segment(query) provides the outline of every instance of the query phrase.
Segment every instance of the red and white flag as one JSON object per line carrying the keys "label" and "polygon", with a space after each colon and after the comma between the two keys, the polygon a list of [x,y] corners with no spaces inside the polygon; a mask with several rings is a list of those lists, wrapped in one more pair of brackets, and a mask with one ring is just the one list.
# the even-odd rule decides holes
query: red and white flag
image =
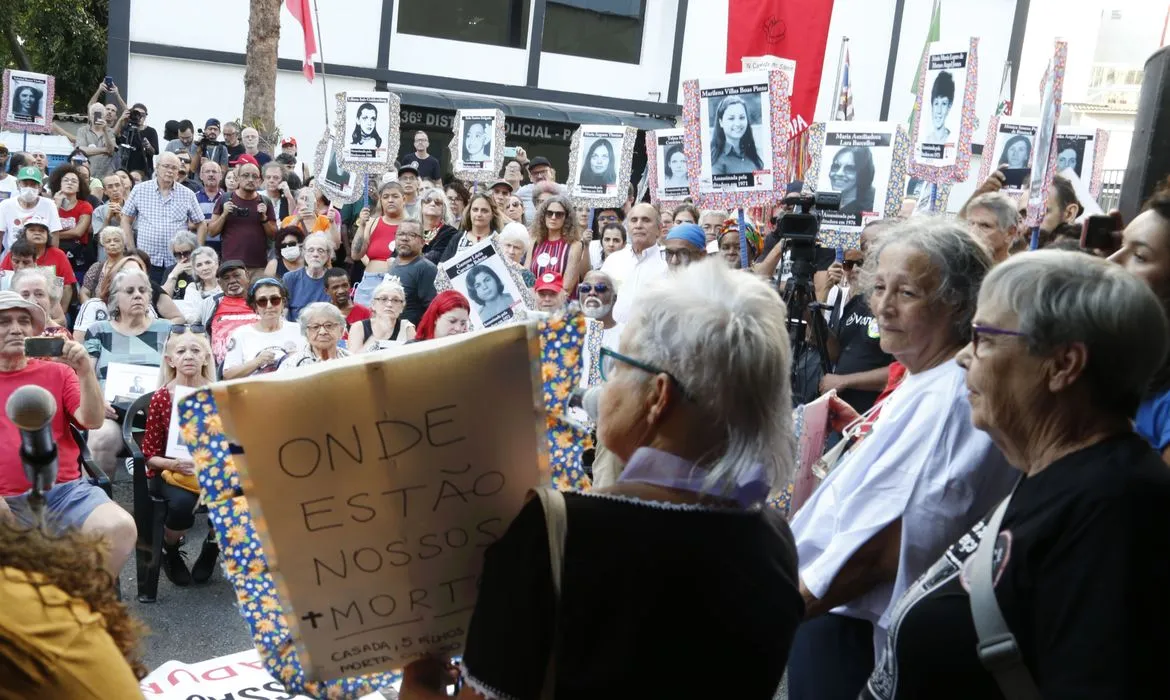
{"label": "red and white flag", "polygon": [[729,13],[726,69],[729,74],[741,72],[741,57],[772,55],[794,60],[797,64],[795,83],[792,87],[791,116],[794,122],[813,123],[834,0],[728,0]]}
{"label": "red and white flag", "polygon": [[315,74],[313,59],[317,52],[317,47],[312,17],[311,0],[285,0],[285,6],[294,18],[302,27],[305,56],[303,66],[303,73],[309,82],[313,81]]}

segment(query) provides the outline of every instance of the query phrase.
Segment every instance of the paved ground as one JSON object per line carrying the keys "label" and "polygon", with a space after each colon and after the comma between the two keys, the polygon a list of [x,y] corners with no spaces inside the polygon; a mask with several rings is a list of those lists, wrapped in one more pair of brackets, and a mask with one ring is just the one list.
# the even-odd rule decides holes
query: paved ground
{"label": "paved ground", "polygon": [[[247,627],[237,611],[234,591],[218,566],[207,584],[178,588],[170,584],[165,575],[160,575],[157,603],[149,604],[138,603],[136,595],[137,579],[134,558],[130,558],[121,575],[123,596],[132,613],[149,627],[150,633],[142,642],[142,655],[147,668],[151,670],[171,659],[187,662],[195,662],[244,650],[252,646]],[[184,549],[189,552],[189,565],[193,564],[208,528],[207,516],[199,514]],[[131,480],[120,476],[114,487],[114,499],[129,511],[132,507]]]}

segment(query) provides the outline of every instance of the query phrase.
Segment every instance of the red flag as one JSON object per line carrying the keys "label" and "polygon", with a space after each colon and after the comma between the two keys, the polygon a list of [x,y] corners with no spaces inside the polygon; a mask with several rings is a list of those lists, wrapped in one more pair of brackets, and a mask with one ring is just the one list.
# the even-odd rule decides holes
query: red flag
{"label": "red flag", "polygon": [[317,48],[312,18],[310,0],[285,0],[285,6],[297,22],[301,24],[303,36],[305,56],[303,66],[303,73],[309,82],[313,81],[315,74],[313,58],[317,52]]}
{"label": "red flag", "polygon": [[793,91],[791,115],[794,120],[802,119],[806,123],[812,124],[820,84],[829,26],[833,8],[833,0],[729,0],[729,11],[726,70],[730,73],[742,72],[741,59],[746,56],[772,55],[797,61],[796,78]]}

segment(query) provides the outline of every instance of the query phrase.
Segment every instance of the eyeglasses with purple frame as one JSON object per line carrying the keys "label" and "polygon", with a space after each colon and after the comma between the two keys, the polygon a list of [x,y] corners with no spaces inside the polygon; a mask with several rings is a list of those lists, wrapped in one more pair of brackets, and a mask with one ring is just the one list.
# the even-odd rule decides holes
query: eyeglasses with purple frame
{"label": "eyeglasses with purple frame", "polygon": [[982,325],[977,323],[972,323],[972,342],[974,354],[978,356],[979,339],[980,335],[985,335],[1015,337],[1026,337],[1025,333],[1019,331]]}

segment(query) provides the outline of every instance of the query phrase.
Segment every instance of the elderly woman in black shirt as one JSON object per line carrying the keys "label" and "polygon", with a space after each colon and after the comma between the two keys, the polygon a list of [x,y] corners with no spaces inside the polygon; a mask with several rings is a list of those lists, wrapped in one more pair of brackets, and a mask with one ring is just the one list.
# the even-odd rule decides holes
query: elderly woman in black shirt
{"label": "elderly woman in black shirt", "polygon": [[[486,550],[482,581],[464,652],[462,698],[538,698],[547,683],[558,699],[627,697],[771,699],[779,683],[793,635],[805,609],[798,591],[793,538],[781,516],[761,506],[774,486],[787,483],[793,454],[789,383],[790,353],[782,302],[767,283],[713,260],[685,267],[642,293],[639,312],[627,323],[618,353],[602,348],[604,386],[600,400],[599,440],[627,464],[615,485],[587,493],[566,493],[567,527],[560,598],[554,592],[545,517],[539,501],[529,501],[501,539]],[[432,661],[408,665],[401,693],[403,700],[444,697],[442,666]],[[556,666],[549,679],[550,651]]]}
{"label": "elderly woman in black shirt", "polygon": [[[893,610],[887,646],[861,697],[885,700],[896,698],[992,699],[997,698],[1165,698],[1170,640],[1170,473],[1150,446],[1133,431],[1132,418],[1150,380],[1168,352],[1167,319],[1156,297],[1140,280],[1116,266],[1082,253],[1043,251],[1016,256],[994,268],[982,286],[970,344],[958,356],[966,370],[973,424],[988,434],[1022,476],[1002,513],[997,509],[956,542],[905,594]],[[997,677],[979,660],[971,590],[988,590],[1014,639],[1016,665],[1004,642],[997,646],[999,664],[1010,664],[1030,693],[1002,692]],[[979,548],[989,529],[995,537],[991,553]]]}

